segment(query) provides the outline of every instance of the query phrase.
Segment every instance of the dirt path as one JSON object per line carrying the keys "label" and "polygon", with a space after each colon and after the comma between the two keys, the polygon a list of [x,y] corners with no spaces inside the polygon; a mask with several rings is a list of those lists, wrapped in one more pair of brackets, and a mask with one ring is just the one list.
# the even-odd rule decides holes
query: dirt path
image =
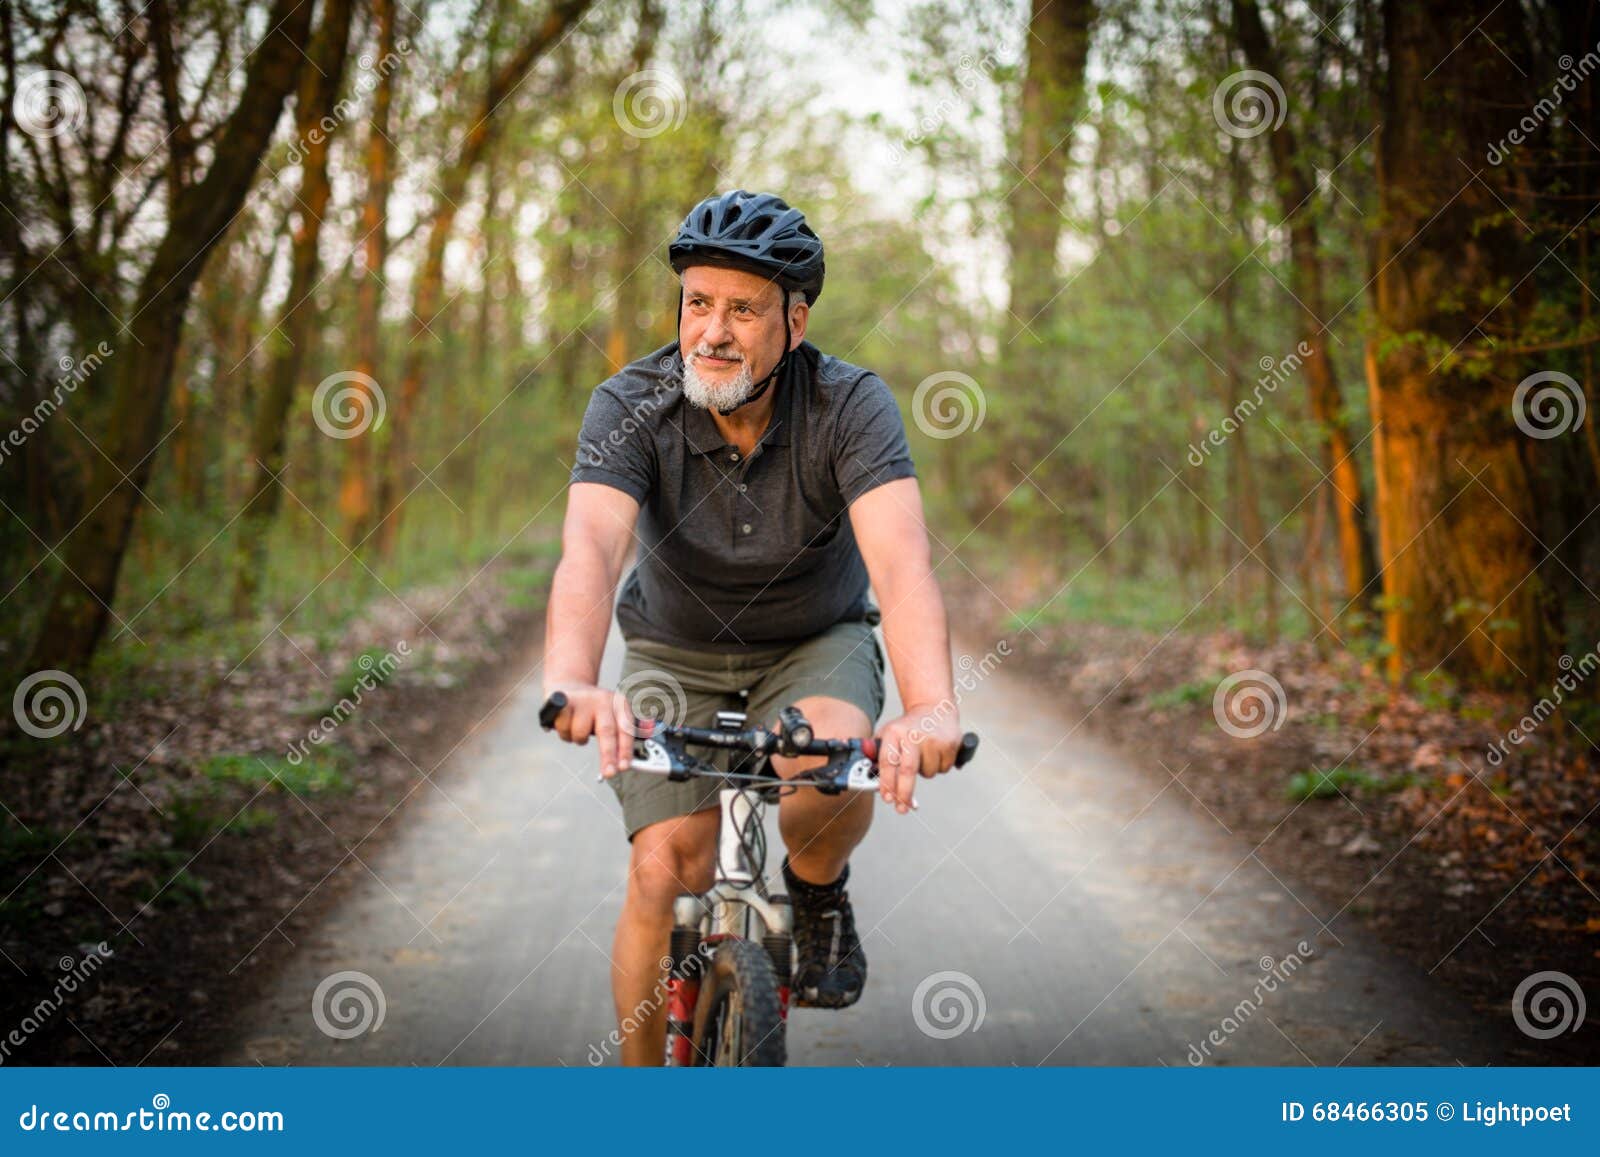
{"label": "dirt path", "polygon": [[[1052,703],[1019,674],[1002,667],[964,699],[964,723],[983,734],[984,751],[973,767],[923,787],[921,811],[901,818],[884,809],[855,861],[853,896],[872,972],[862,1003],[846,1012],[796,1010],[789,1024],[791,1064],[1478,1064],[1508,1060],[1517,1041],[1506,1025],[1484,1024],[1435,983],[1347,925],[1325,930],[1245,843],[1187,803],[1170,779],[1066,729]],[[457,752],[441,789],[416,805],[407,822],[255,1005],[242,1011],[233,1064],[614,1064],[606,955],[623,891],[624,846],[612,792],[595,781],[592,750],[563,746],[537,729],[538,679],[530,674],[495,717]],[[312,1003],[319,984],[344,971],[365,973],[382,990],[382,1026],[341,1040],[320,1028]]]}

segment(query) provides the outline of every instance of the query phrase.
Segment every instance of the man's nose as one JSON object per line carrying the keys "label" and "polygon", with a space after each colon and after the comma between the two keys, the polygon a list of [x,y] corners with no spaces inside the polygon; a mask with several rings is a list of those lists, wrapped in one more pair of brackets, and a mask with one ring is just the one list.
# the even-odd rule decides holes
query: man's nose
{"label": "man's nose", "polygon": [[707,321],[706,329],[703,334],[703,339],[714,348],[718,347],[731,340],[731,330],[726,323],[723,314],[716,312],[712,312]]}

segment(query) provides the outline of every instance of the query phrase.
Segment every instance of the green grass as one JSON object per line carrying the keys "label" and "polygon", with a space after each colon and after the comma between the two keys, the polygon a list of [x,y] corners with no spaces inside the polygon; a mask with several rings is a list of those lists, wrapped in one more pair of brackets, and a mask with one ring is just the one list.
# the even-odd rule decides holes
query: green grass
{"label": "green grass", "polygon": [[1460,706],[1460,688],[1454,679],[1442,672],[1435,672],[1416,677],[1412,682],[1413,691],[1420,703],[1429,710],[1452,710]]}
{"label": "green grass", "polygon": [[[218,656],[245,656],[274,625],[289,634],[311,634],[325,646],[337,645],[351,620],[376,600],[429,584],[465,584],[493,559],[511,575],[530,571],[520,598],[535,606],[559,551],[557,506],[542,524],[526,527],[527,511],[508,503],[493,524],[481,511],[469,536],[459,512],[442,499],[420,492],[411,499],[399,542],[390,559],[379,559],[369,546],[358,562],[292,502],[274,524],[264,551],[257,613],[239,619],[231,610],[238,524],[219,536],[233,509],[185,510],[181,503],[165,503],[163,513],[145,512],[145,526],[123,568],[115,610],[138,633],[114,633],[98,651],[87,687],[92,707],[100,713],[140,700],[160,697],[173,678],[190,678],[193,668]],[[40,590],[49,587],[52,577],[41,567]]]}
{"label": "green grass", "polygon": [[1184,683],[1151,695],[1147,701],[1147,706],[1156,710],[1167,710],[1185,706],[1209,703],[1214,695],[1217,684],[1217,680],[1198,680]]}
{"label": "green grass", "polygon": [[1314,768],[1293,774],[1287,782],[1286,793],[1291,800],[1300,801],[1335,798],[1339,796],[1367,792],[1391,792],[1400,790],[1417,782],[1415,776],[1404,774],[1388,777],[1380,776],[1365,768],[1340,766],[1329,771]]}
{"label": "green grass", "polygon": [[303,713],[309,718],[319,718],[334,711],[342,701],[348,700],[354,705],[358,695],[366,695],[384,685],[409,660],[394,652],[395,665],[386,673],[383,660],[392,652],[387,648],[375,645],[364,648],[351,663],[344,675],[335,681],[330,690],[326,701],[306,709]]}
{"label": "green grass", "polygon": [[277,823],[277,815],[268,809],[254,806],[247,806],[227,821],[223,828],[226,833],[237,835],[247,835],[272,828]]}
{"label": "green grass", "polygon": [[[1266,638],[1264,605],[1258,599],[1241,608],[1227,585],[1208,592],[1209,585],[1188,591],[1180,577],[1153,572],[1138,576],[1115,575],[1100,561],[1085,566],[1070,551],[1061,565],[1060,588],[1041,597],[1035,606],[1015,610],[1006,626],[1009,632],[1074,623],[1092,623],[1159,634],[1176,627],[1191,633],[1228,627],[1252,638]],[[1281,599],[1278,630],[1271,637],[1275,640],[1308,638],[1315,627],[1294,599]],[[1016,547],[986,539],[999,558]],[[987,548],[968,544],[975,555]],[[1093,552],[1083,551],[1085,561]]]}
{"label": "green grass", "polygon": [[530,565],[520,566],[507,572],[503,580],[507,590],[506,604],[514,610],[533,610],[545,604],[554,567],[542,559]]}
{"label": "green grass", "polygon": [[347,773],[355,760],[349,750],[331,743],[311,749],[297,765],[281,754],[225,753],[209,757],[200,766],[201,775],[213,783],[232,783],[255,789],[265,786],[272,790],[288,790],[297,795],[310,795],[348,792],[353,785]]}

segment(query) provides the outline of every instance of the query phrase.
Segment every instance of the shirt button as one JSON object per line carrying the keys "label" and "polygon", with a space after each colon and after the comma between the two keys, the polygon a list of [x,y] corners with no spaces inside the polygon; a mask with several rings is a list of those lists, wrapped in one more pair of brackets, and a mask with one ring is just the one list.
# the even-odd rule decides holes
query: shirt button
{"label": "shirt button", "polygon": [[747,484],[739,483],[738,488],[739,492],[743,493],[748,490]]}
{"label": "shirt button", "polygon": [[752,524],[746,523],[741,526],[741,532],[747,535],[751,533],[752,529]]}
{"label": "shirt button", "polygon": [[730,461],[734,462],[738,462],[740,459],[740,455],[737,451],[733,451],[735,452],[730,453]]}

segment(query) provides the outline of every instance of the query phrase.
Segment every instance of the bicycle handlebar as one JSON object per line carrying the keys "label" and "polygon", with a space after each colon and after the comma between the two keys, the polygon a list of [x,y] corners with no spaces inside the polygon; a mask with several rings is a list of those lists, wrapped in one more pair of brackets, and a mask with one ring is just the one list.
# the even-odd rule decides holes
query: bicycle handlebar
{"label": "bicycle handlebar", "polygon": [[[636,730],[645,729],[642,737],[661,736],[684,743],[764,755],[800,756],[809,755],[838,756],[857,750],[876,766],[880,743],[876,738],[850,739],[813,739],[805,743],[792,743],[782,732],[771,732],[761,728],[733,731],[670,726],[651,720],[636,720]],[[553,729],[560,714],[569,704],[564,692],[556,691],[546,700],[539,712],[540,725],[546,731]],[[954,766],[963,767],[975,756],[979,743],[976,733],[968,732],[962,736]]]}

